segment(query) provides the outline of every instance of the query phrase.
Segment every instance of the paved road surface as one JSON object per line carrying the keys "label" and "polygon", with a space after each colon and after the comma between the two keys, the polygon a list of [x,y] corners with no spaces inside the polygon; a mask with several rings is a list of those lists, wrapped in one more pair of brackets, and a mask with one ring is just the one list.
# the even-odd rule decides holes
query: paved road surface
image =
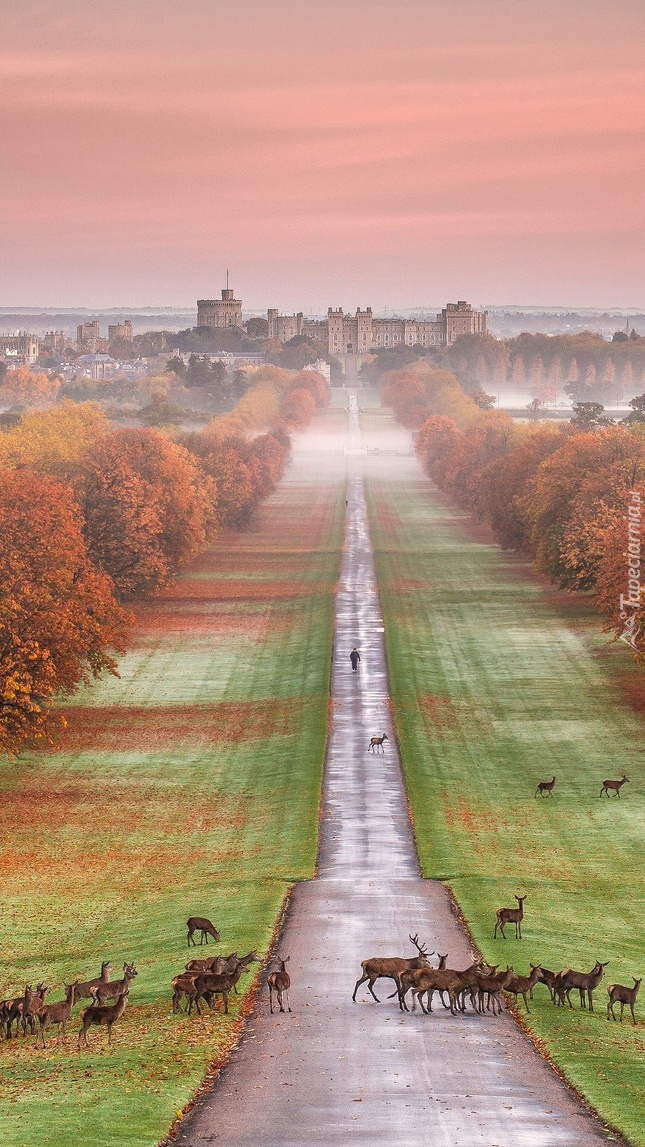
{"label": "paved road surface", "polygon": [[[420,878],[390,718],[382,625],[361,476],[363,464],[356,401],[353,397],[349,432],[347,538],[337,597],[332,689],[332,710],[317,879],[295,888],[279,950],[290,957],[292,1013],[270,1017],[265,992],[232,1062],[182,1126],[177,1141],[182,1144],[222,1143],[228,1147],[373,1144],[445,1147],[588,1147],[606,1141],[599,1124],[579,1105],[508,1015],[493,1019],[468,1013],[460,1019],[439,1007],[433,1016],[401,1015],[394,1000],[385,1003],[390,981],[377,982],[378,1006],[362,987],[355,1005],[351,997],[362,959],[375,955],[414,954],[407,936],[417,930],[430,949],[450,953],[450,966],[465,967],[471,961],[469,948],[442,884]],[[382,755],[367,753],[368,737],[386,732],[390,738]],[[362,654],[358,672],[352,672],[348,654],[355,644]]]}

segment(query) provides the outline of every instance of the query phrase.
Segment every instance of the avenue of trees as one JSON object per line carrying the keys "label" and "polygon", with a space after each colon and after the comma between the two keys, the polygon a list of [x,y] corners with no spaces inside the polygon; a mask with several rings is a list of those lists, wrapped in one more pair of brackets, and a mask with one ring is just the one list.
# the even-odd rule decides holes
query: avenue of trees
{"label": "avenue of trees", "polygon": [[271,366],[258,369],[236,408],[196,433],[162,431],[152,427],[115,429],[99,405],[64,401],[49,410],[32,409],[0,434],[0,751],[12,756],[25,746],[54,743],[56,728],[51,702],[104,672],[118,673],[115,656],[127,648],[133,621],[129,604],[162,588],[226,526],[241,528],[251,524],[262,500],[268,496],[283,473],[290,454],[290,430],[305,428],[315,408],[330,401],[326,380],[312,371],[292,372]]}
{"label": "avenue of trees", "polygon": [[440,349],[402,346],[381,349],[363,368],[363,375],[376,383],[390,370],[403,368],[422,358],[433,366],[451,370],[468,393],[488,389],[496,392],[511,389],[548,403],[565,396],[576,402],[599,402],[612,405],[645,390],[645,339],[632,331],[630,336],[617,331],[612,342],[608,342],[600,335],[589,332],[570,335],[521,334],[513,339],[497,339],[489,335],[463,335],[452,346]]}
{"label": "avenue of trees", "polygon": [[[426,472],[439,487],[489,525],[502,548],[532,554],[536,568],[565,590],[591,592],[607,630],[621,635],[625,618],[620,616],[620,595],[627,592],[628,567],[627,508],[632,490],[641,491],[645,482],[645,395],[631,400],[632,415],[618,426],[603,417],[600,404],[577,404],[572,421],[556,424],[534,425],[519,423],[500,411],[484,409],[463,392],[455,376],[422,363],[383,375],[381,394],[403,424],[418,430],[415,448]],[[645,602],[636,611],[635,636],[645,645]]]}

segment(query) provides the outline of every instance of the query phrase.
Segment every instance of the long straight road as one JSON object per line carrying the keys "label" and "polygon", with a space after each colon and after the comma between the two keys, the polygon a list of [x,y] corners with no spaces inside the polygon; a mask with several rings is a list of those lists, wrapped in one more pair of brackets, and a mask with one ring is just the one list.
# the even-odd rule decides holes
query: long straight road
{"label": "long straight road", "polygon": [[[382,622],[362,482],[363,456],[356,395],[351,393],[347,450],[348,492],[346,542],[336,601],[331,715],[317,878],[294,888],[278,954],[290,957],[292,1013],[271,1016],[264,991],[232,1061],[182,1126],[177,1139],[182,1144],[222,1143],[230,1147],[371,1144],[447,1147],[587,1147],[607,1141],[601,1127],[574,1098],[508,1015],[495,1018],[469,1013],[456,1019],[439,1006],[432,1016],[400,1014],[395,1000],[385,1000],[393,986],[389,980],[377,982],[378,1006],[362,986],[354,1004],[351,996],[365,957],[414,953],[408,935],[417,932],[429,949],[449,954],[449,966],[466,967],[472,956],[442,884],[420,878],[390,711]],[[381,755],[366,752],[370,736],[386,733],[389,738]],[[348,655],[355,645],[361,653],[358,671],[353,673]]]}

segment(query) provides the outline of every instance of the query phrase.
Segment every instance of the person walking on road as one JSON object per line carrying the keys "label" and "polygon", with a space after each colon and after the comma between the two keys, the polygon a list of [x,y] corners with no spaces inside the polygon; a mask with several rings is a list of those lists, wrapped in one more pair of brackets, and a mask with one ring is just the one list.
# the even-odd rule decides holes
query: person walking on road
{"label": "person walking on road", "polygon": [[350,660],[352,665],[352,669],[355,673],[357,671],[359,660],[360,662],[360,655],[357,649],[354,647],[350,654]]}

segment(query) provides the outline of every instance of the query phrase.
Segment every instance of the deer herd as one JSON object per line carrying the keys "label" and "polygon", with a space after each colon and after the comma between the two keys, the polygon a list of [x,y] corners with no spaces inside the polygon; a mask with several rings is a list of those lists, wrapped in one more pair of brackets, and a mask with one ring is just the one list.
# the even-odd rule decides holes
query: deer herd
{"label": "deer herd", "polygon": [[[465,1012],[467,996],[475,1012],[498,1014],[503,1010],[503,993],[524,999],[526,1011],[530,1012],[528,1000],[533,998],[534,986],[543,982],[548,989],[553,1005],[572,1007],[571,991],[578,990],[581,1007],[593,1012],[593,993],[602,980],[607,963],[597,961],[589,973],[566,969],[556,973],[538,964],[531,964],[529,975],[517,974],[511,964],[501,971],[499,965],[490,965],[477,958],[465,969],[452,969],[447,966],[448,954],[427,953],[427,947],[419,942],[419,937],[410,935],[409,939],[418,952],[414,957],[376,957],[362,961],[362,974],[356,982],[352,998],[355,1003],[358,988],[365,982],[376,1003],[380,1002],[374,990],[375,981],[382,978],[394,981],[395,989],[387,998],[398,997],[400,1011],[415,1011],[417,1002],[425,1014],[431,1014],[434,994],[438,994],[443,1007],[455,1015]],[[641,981],[634,978],[633,988],[615,984],[608,987],[607,1018],[616,1019],[614,1007],[619,1002],[621,1023],[625,1005],[629,1006],[635,1024],[635,1003]],[[519,909],[498,909],[496,929],[505,923],[514,922],[519,940],[524,898],[517,897]],[[439,962],[436,967],[430,963],[430,957],[437,954]],[[408,996],[412,1007],[408,1008]]]}

